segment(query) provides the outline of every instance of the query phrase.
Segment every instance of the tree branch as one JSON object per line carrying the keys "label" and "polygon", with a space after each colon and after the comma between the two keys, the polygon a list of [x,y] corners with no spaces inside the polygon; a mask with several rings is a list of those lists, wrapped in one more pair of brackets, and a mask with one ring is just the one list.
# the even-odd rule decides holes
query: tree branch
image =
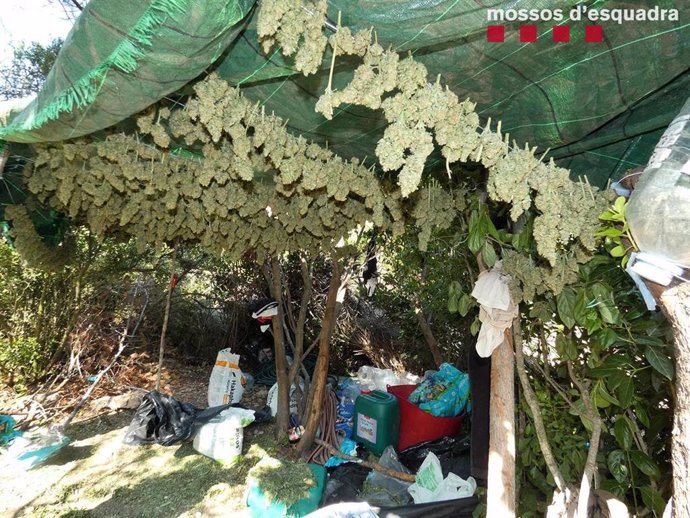
{"label": "tree branch", "polygon": [[525,398],[531,411],[537,437],[546,465],[554,480],[559,491],[563,491],[566,487],[566,482],[558,466],[550,446],[538,402],[535,394],[530,384],[525,367],[522,344],[521,328],[519,318],[516,318],[513,322],[513,338],[515,350],[516,365],[519,379],[522,387]]}
{"label": "tree branch", "polygon": [[164,313],[164,319],[160,338],[159,349],[159,354],[157,372],[155,386],[155,390],[160,390],[162,372],[165,348],[165,340],[168,327],[171,305],[172,293],[174,289],[175,280],[175,274],[177,250],[177,245],[175,244],[173,248],[168,286],[166,297],[166,303]]}
{"label": "tree branch", "polygon": [[596,457],[598,452],[602,423],[601,419],[593,404],[589,391],[575,373],[571,361],[566,362],[568,372],[573,383],[580,392],[583,402],[585,406],[586,416],[592,423],[592,432],[590,440],[590,445],[584,469],[578,497],[577,518],[587,518],[587,511],[591,489],[592,480],[596,470]]}
{"label": "tree branch", "polygon": [[76,0],[70,0],[71,4],[75,7],[80,11],[83,11],[84,7]]}
{"label": "tree branch", "polygon": [[399,471],[386,468],[377,463],[372,463],[346,454],[340,451],[328,443],[320,439],[315,439],[314,442],[319,445],[327,449],[332,455],[349,461],[357,463],[367,468],[369,468],[391,477],[408,482],[415,482],[415,475],[401,472]]}
{"label": "tree branch", "polygon": [[270,261],[272,284],[272,294],[277,304],[278,313],[272,320],[274,340],[276,375],[278,386],[278,402],[276,418],[276,437],[280,439],[284,438],[289,426],[289,397],[290,387],[288,377],[288,369],[286,357],[285,344],[283,329],[284,322],[282,292],[282,277],[279,259],[277,256],[272,256]]}

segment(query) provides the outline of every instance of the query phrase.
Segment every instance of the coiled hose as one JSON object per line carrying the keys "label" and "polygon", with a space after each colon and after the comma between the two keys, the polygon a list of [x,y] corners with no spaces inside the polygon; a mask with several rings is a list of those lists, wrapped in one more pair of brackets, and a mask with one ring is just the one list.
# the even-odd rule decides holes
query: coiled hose
{"label": "coiled hose", "polygon": [[[340,445],[335,427],[337,415],[337,397],[334,391],[329,388],[324,395],[323,411],[320,422],[320,439],[325,443],[333,447],[338,450]],[[324,465],[331,455],[326,445],[316,444],[306,461]]]}

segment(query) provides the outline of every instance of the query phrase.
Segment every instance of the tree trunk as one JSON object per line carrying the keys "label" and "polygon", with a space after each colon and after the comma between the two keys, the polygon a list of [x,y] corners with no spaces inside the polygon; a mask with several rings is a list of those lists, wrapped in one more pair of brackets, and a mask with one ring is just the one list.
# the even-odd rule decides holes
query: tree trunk
{"label": "tree trunk", "polygon": [[418,298],[415,302],[414,312],[421,330],[432,354],[437,369],[443,362],[442,357],[438,343],[426,319],[421,302]]}
{"label": "tree trunk", "polygon": [[319,341],[319,351],[312,379],[312,385],[309,398],[309,405],[306,416],[305,431],[299,443],[298,449],[302,455],[306,454],[312,447],[321,418],[322,408],[326,386],[329,363],[330,347],[330,340],[340,306],[342,302],[341,295],[342,286],[341,281],[342,268],[338,261],[334,258],[332,275],[327,296],[325,311]]}
{"label": "tree trunk", "polygon": [[[299,415],[303,417],[306,406],[306,396],[311,381],[306,370],[303,365],[305,325],[310,299],[311,301],[312,284],[311,269],[304,257],[300,257],[300,266],[303,289],[298,318],[295,325],[295,336],[294,359],[289,371],[289,382],[291,385],[297,381],[298,375],[301,369],[305,378],[304,388],[299,399],[298,410]],[[299,391],[299,382],[296,385]]]}
{"label": "tree trunk", "polygon": [[271,264],[272,294],[274,299],[278,304],[277,308],[279,313],[272,318],[272,327],[274,340],[276,375],[278,387],[278,400],[276,418],[276,438],[280,440],[286,437],[289,426],[289,418],[290,386],[288,376],[288,368],[283,330],[282,274],[279,260],[276,255],[271,258]]}
{"label": "tree trunk", "polygon": [[675,387],[676,393],[671,457],[673,469],[673,516],[677,518],[690,516],[690,283],[683,283],[664,292],[659,299],[674,329],[674,339],[676,367],[676,374]]}
{"label": "tree trunk", "polygon": [[493,351],[491,358],[490,425],[490,439],[487,488],[487,517],[513,518],[516,516],[515,462],[515,404],[514,381],[513,346],[511,333],[509,328],[505,333],[503,343]]}

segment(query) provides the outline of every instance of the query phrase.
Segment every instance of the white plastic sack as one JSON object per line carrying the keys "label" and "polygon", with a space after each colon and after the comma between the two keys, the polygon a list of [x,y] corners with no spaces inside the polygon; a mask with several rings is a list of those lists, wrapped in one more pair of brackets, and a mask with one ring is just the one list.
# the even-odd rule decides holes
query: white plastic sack
{"label": "white plastic sack", "polygon": [[378,518],[378,516],[367,502],[344,502],[340,503],[334,504],[319,509],[305,516],[304,518]]}
{"label": "white plastic sack", "polygon": [[217,406],[232,403],[236,403],[240,401],[244,392],[244,385],[245,381],[239,366],[239,360],[240,356],[232,353],[231,349],[227,348],[219,351],[216,362],[210,377],[208,391],[208,406]]}
{"label": "white plastic sack", "polygon": [[471,294],[480,304],[487,307],[508,310],[512,303],[507,282],[508,276],[502,272],[502,264],[499,260],[491,270],[480,273]]}
{"label": "white plastic sack", "polygon": [[193,447],[200,453],[217,460],[226,461],[231,461],[242,453],[243,437],[243,428],[254,421],[254,411],[236,408],[229,408],[202,426],[197,432],[193,441]]}
{"label": "white plastic sack", "polygon": [[[271,414],[274,418],[277,414],[278,400],[278,385],[276,382],[268,392],[267,403],[271,410]],[[295,384],[292,384],[290,392],[290,399],[289,403],[290,407],[289,414],[296,414],[298,411],[298,404]],[[299,385],[302,390],[304,390],[304,382],[300,377]]]}
{"label": "white plastic sack", "polygon": [[472,476],[465,480],[453,473],[449,473],[444,480],[440,463],[435,454],[430,452],[420,467],[415,477],[415,483],[408,488],[409,493],[413,499],[415,504],[463,498],[472,496],[476,490],[477,486],[475,479]]}
{"label": "white plastic sack", "polygon": [[363,389],[372,390],[380,390],[385,392],[388,385],[402,385],[417,384],[420,380],[419,376],[414,375],[408,372],[401,373],[397,373],[389,369],[381,369],[369,366],[363,366],[358,370],[357,379]]}

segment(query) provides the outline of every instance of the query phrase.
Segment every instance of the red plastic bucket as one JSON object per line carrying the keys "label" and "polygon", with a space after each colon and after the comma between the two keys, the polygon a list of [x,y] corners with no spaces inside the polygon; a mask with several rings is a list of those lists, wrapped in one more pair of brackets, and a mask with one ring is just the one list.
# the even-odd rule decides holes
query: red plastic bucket
{"label": "red plastic bucket", "polygon": [[436,417],[422,410],[408,400],[409,396],[418,385],[398,385],[387,387],[388,392],[396,396],[399,405],[400,415],[400,427],[397,450],[401,451],[409,447],[429,440],[433,440],[445,436],[452,436],[458,433],[464,419],[465,413],[455,417]]}

